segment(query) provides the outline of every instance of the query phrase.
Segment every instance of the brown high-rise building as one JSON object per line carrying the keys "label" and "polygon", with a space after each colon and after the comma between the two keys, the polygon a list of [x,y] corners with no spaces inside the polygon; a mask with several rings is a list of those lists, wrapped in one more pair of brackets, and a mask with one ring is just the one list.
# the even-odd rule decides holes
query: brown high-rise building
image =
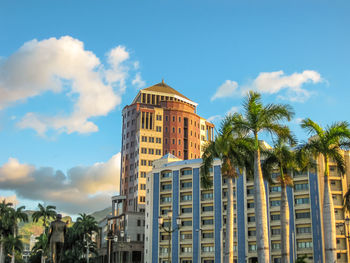
{"label": "brown high-rise building", "polygon": [[123,112],[122,151],[122,158],[120,190],[120,195],[125,196],[124,211],[144,212],[145,206],[146,184],[146,173],[152,170],[152,162],[167,154],[171,154],[181,159],[193,159],[200,158],[205,142],[213,140],[213,131],[214,125],[197,115],[196,110],[197,104],[163,82],[150,87],[140,90],[131,104],[124,107]]}

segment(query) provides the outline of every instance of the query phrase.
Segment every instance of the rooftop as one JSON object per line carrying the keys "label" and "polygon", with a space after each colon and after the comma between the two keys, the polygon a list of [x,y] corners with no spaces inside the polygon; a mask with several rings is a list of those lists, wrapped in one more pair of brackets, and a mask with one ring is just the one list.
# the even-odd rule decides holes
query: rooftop
{"label": "rooftop", "polygon": [[171,87],[164,82],[164,80],[161,80],[163,81],[159,83],[144,89],[141,90],[146,91],[156,92],[165,93],[175,95],[187,100],[191,100]]}

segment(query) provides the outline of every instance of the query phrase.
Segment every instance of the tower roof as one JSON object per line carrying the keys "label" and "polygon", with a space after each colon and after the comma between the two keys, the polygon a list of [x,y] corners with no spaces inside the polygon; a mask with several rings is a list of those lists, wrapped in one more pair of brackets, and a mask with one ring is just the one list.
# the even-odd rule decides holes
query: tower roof
{"label": "tower roof", "polygon": [[144,89],[142,90],[147,91],[156,92],[165,93],[169,94],[176,95],[183,98],[187,100],[191,100],[171,87],[164,82],[164,80],[161,80],[163,81],[159,83]]}

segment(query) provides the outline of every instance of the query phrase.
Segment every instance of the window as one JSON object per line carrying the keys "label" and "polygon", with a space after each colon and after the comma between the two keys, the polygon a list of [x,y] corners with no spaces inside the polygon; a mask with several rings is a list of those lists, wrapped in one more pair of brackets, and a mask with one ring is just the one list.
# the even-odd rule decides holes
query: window
{"label": "window", "polygon": [[250,236],[256,236],[256,230],[249,230],[248,232],[248,236],[252,237]]}
{"label": "window", "polygon": [[178,128],[178,133],[181,134],[181,128]]}
{"label": "window", "polygon": [[280,250],[281,248],[281,244],[279,243],[272,243],[272,250]]}
{"label": "window", "polygon": [[181,213],[184,213],[182,214],[187,213],[192,213],[192,207],[186,207],[181,209]]}
{"label": "window", "polygon": [[214,246],[207,245],[203,245],[202,248],[202,252],[208,253],[209,252],[214,252],[215,250],[214,251]]}
{"label": "window", "polygon": [[175,116],[173,116],[173,122],[175,122]]}
{"label": "window", "polygon": [[311,227],[297,227],[296,230],[297,234],[304,234],[311,233]]}
{"label": "window", "polygon": [[270,193],[277,192],[281,192],[281,187],[279,186],[272,186],[274,187],[270,187]]}
{"label": "window", "polygon": [[279,228],[272,228],[271,231],[271,235],[280,235],[281,233],[281,229]]}
{"label": "window", "polygon": [[142,136],[142,138],[141,136],[142,142],[147,142],[147,137],[146,136]]}
{"label": "window", "polygon": [[172,128],[173,133],[175,133],[175,127]]}
{"label": "window", "polygon": [[251,202],[250,202],[248,203],[247,204],[247,208],[249,209],[250,208],[254,208],[255,207],[255,203]]}
{"label": "window", "polygon": [[214,233],[212,232],[203,232],[202,235],[203,240],[205,238],[214,238]]}
{"label": "window", "polygon": [[139,218],[137,221],[137,226],[141,226],[141,220]]}
{"label": "window", "polygon": [[172,189],[172,185],[170,184],[163,184],[162,186],[162,190],[171,190]]}
{"label": "window", "polygon": [[146,172],[141,172],[141,178],[146,178]]}
{"label": "window", "polygon": [[161,121],[162,120],[162,116],[160,115],[156,115],[156,120]]}
{"label": "window", "polygon": [[180,236],[180,239],[183,240],[192,239],[192,233],[189,232],[188,234],[187,232],[185,233],[182,232]]}
{"label": "window", "polygon": [[270,201],[270,206],[274,207],[275,206],[280,206],[281,202],[280,200],[274,200]]}
{"label": "window", "polygon": [[214,220],[212,219],[205,219],[203,220],[202,221],[202,225],[213,225],[214,224]]}
{"label": "window", "polygon": [[202,208],[202,212],[212,212],[214,210],[213,207],[214,206],[203,206]]}
{"label": "window", "polygon": [[207,200],[212,200],[214,195],[213,196],[213,192],[208,192],[210,193],[202,193],[202,201]]}
{"label": "window", "polygon": [[142,160],[141,158],[141,164],[142,166],[146,166],[147,165],[147,161],[146,160]]}
{"label": "window", "polygon": [[153,162],[154,161],[149,160],[148,162],[148,166],[152,166]]}
{"label": "window", "polygon": [[146,190],[146,184],[140,184],[140,189],[142,190]]}
{"label": "window", "polygon": [[154,154],[154,149],[149,148],[148,150],[148,154]]}
{"label": "window", "polygon": [[306,249],[314,247],[312,246],[312,242],[310,241],[300,241],[302,242],[297,242],[297,245],[298,249]]}
{"label": "window", "polygon": [[272,214],[271,217],[271,221],[278,220],[280,220],[280,214]]}
{"label": "window", "polygon": [[254,189],[253,188],[249,188],[248,187],[247,192],[248,197],[249,195],[253,195],[254,193]]}
{"label": "window", "polygon": [[192,247],[188,246],[182,246],[181,248],[181,252],[186,253],[192,253]]}
{"label": "window", "polygon": [[181,201],[192,201],[192,195],[190,194],[185,194],[181,195]]}
{"label": "window", "polygon": [[157,132],[161,132],[161,127],[160,126],[156,126],[156,130]]}
{"label": "window", "polygon": [[305,198],[295,198],[295,204],[308,204],[309,202],[309,198],[307,197]]}
{"label": "window", "polygon": [[144,204],[145,200],[145,196],[140,196],[140,202],[143,202]]}
{"label": "window", "polygon": [[248,244],[248,250],[249,252],[253,252],[257,250],[257,248],[256,244]]}
{"label": "window", "polygon": [[156,149],[156,155],[161,155],[161,150],[160,149]]}
{"label": "window", "polygon": [[192,182],[182,182],[181,184],[181,188],[192,188]]}
{"label": "window", "polygon": [[192,221],[190,220],[182,220],[181,223],[182,226],[192,226]]}
{"label": "window", "polygon": [[166,120],[167,122],[168,120],[168,116],[165,116]]}
{"label": "window", "polygon": [[294,190],[297,191],[308,190],[308,188],[309,188],[307,183],[302,183],[304,184],[295,184],[294,186]]}
{"label": "window", "polygon": [[296,219],[299,219],[310,218],[310,212],[298,212],[300,213],[296,213]]}
{"label": "window", "polygon": [[181,175],[185,175],[183,176],[188,175],[192,175],[192,169],[186,169],[188,170],[183,170],[181,171]]}
{"label": "window", "polygon": [[160,201],[162,202],[160,203],[171,203],[172,199],[171,196],[163,196],[165,197],[161,197]]}
{"label": "window", "polygon": [[149,142],[154,143],[154,137],[149,137]]}
{"label": "window", "polygon": [[247,218],[248,222],[255,222],[255,216],[248,216]]}
{"label": "window", "polygon": [[181,139],[178,140],[178,145],[181,145]]}
{"label": "window", "polygon": [[161,138],[156,138],[156,143],[161,144]]}
{"label": "window", "polygon": [[175,144],[175,139],[173,139],[172,142],[172,144]]}

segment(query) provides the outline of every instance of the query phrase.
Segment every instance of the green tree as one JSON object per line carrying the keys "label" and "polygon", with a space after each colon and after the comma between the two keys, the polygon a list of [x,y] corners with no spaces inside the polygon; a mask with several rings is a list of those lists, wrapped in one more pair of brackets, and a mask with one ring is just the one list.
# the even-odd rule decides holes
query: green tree
{"label": "green tree", "polygon": [[252,152],[253,141],[234,131],[232,128],[232,122],[234,117],[230,115],[225,118],[222,123],[219,132],[214,141],[210,142],[206,145],[202,156],[203,164],[201,168],[201,182],[203,187],[208,188],[212,187],[212,181],[210,178],[210,169],[212,168],[214,159],[217,158],[221,160],[221,176],[227,180],[227,205],[226,228],[225,257],[223,262],[233,262],[234,258],[234,239],[233,200],[233,180],[239,176],[239,171],[246,167],[251,167],[248,163],[252,156],[248,154]]}
{"label": "green tree", "polygon": [[57,212],[55,211],[56,207],[54,206],[49,205],[45,207],[39,203],[38,205],[39,211],[34,212],[32,216],[32,218],[34,222],[38,222],[41,218],[42,219],[45,233],[47,234],[48,232],[48,228],[50,220],[51,219],[55,219]]}
{"label": "green tree", "polygon": [[[16,251],[21,252],[23,249],[23,245],[21,240],[21,236],[8,235],[4,240],[4,244],[7,251]],[[11,263],[14,263],[15,261],[15,253],[12,253],[12,255],[8,254],[9,257],[11,257]]]}
{"label": "green tree", "polygon": [[4,241],[6,236],[10,233],[11,227],[10,214],[11,208],[13,205],[12,203],[8,202],[7,203],[5,199],[0,203],[0,263],[4,263],[5,261],[5,254]]}
{"label": "green tree", "polygon": [[274,136],[275,135],[282,138],[290,138],[290,129],[280,122],[287,120],[290,121],[294,113],[289,105],[275,104],[271,104],[263,105],[260,94],[250,90],[243,104],[244,115],[236,114],[234,125],[235,129],[245,134],[252,134],[254,141],[254,192],[255,208],[257,249],[259,262],[270,262],[267,217],[266,197],[263,176],[261,168],[261,162],[259,142],[259,134],[262,132],[266,132]]}
{"label": "green tree", "polygon": [[322,156],[324,165],[324,180],[323,203],[323,230],[326,235],[324,235],[325,255],[326,262],[337,262],[336,247],[336,238],[335,219],[333,201],[331,195],[329,177],[329,162],[332,160],[336,162],[339,172],[343,174],[345,173],[345,161],[342,154],[342,149],[349,149],[350,145],[350,133],[349,124],[346,122],[338,122],[324,128],[323,128],[309,118],[302,120],[301,127],[306,130],[311,137],[309,141],[300,146],[299,152],[315,158],[316,159],[320,156]]}
{"label": "green tree", "polygon": [[[18,233],[18,223],[22,221],[24,222],[28,222],[28,215],[24,212],[22,211],[25,209],[25,205],[20,207],[16,209],[12,208],[11,207],[9,215],[9,219],[13,227],[13,236],[16,237],[17,237]],[[15,250],[13,247],[12,254],[12,260],[14,263],[15,257]]]}
{"label": "green tree", "polygon": [[36,254],[40,254],[41,259],[41,263],[45,263],[45,259],[48,257],[49,247],[48,237],[46,233],[42,233],[39,237],[36,237],[36,242],[32,249],[32,253]]}
{"label": "green tree", "polygon": [[289,235],[290,221],[289,206],[287,196],[287,186],[293,186],[293,180],[291,176],[292,172],[299,169],[295,152],[291,148],[286,141],[281,138],[280,137],[274,145],[273,149],[264,153],[265,157],[262,165],[262,169],[265,177],[271,177],[274,172],[278,171],[279,175],[277,178],[277,183],[281,185],[281,203],[280,207],[281,225],[281,252],[282,256],[281,261],[283,263],[290,263],[290,252]]}
{"label": "green tree", "polygon": [[98,225],[94,217],[90,215],[85,214],[80,214],[75,224],[71,227],[67,229],[65,241],[65,251],[63,257],[63,262],[70,263],[82,262],[86,262],[90,258],[88,256],[90,253],[97,254],[97,248],[96,243],[92,241],[91,237],[93,233],[98,231]]}

